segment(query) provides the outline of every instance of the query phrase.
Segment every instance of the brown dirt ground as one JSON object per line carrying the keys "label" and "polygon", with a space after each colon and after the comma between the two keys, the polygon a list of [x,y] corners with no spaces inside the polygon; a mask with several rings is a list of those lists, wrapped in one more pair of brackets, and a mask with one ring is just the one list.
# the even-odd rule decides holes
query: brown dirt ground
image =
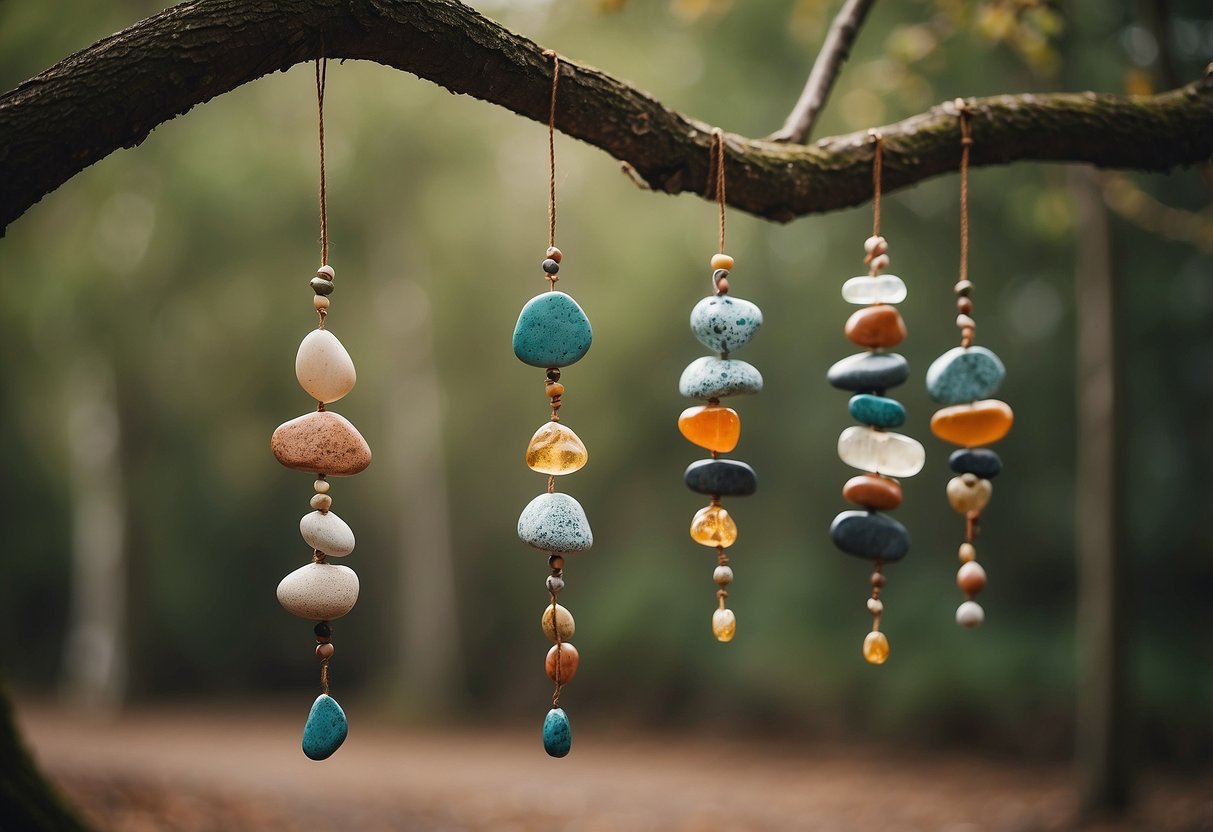
{"label": "brown dirt ground", "polygon": [[[631,737],[609,728],[578,727],[573,754],[561,762],[544,756],[536,733],[416,731],[385,724],[353,726],[349,742],[322,765],[306,760],[297,747],[301,725],[278,712],[227,714],[216,708],[142,711],[110,721],[90,720],[26,703],[18,715],[32,750],[45,770],[98,828],[115,832],[222,832],[292,830],[534,830],[706,832],[713,830],[763,830],[933,832],[1050,832],[1075,828],[1072,778],[1068,766],[1023,764],[950,754],[905,754],[894,759],[878,748],[780,744],[773,748],[697,736]],[[1213,777],[1151,778],[1143,782],[1136,809],[1128,819],[1081,827],[1096,832],[1213,832]]]}

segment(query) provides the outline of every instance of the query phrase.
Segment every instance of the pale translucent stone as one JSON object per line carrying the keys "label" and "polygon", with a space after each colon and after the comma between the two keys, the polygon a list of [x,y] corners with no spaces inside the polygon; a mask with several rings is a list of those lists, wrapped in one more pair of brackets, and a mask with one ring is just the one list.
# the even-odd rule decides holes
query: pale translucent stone
{"label": "pale translucent stone", "polygon": [[863,655],[868,662],[875,665],[883,664],[889,656],[889,643],[885,634],[879,631],[871,631],[865,638],[863,646]]}
{"label": "pale translucent stone", "polygon": [[312,620],[334,620],[347,614],[354,606],[358,598],[359,582],[354,571],[345,566],[323,563],[309,563],[285,576],[277,587],[277,600],[287,611],[299,617]]}
{"label": "pale translucent stone", "polygon": [[838,439],[838,453],[843,462],[863,471],[878,473],[893,477],[908,477],[920,472],[925,462],[925,450],[920,443],[909,437],[895,432],[879,431],[860,426],[853,426],[844,430]]}
{"label": "pale translucent stone", "polygon": [[735,614],[729,609],[718,609],[713,613],[712,622],[712,627],[713,633],[718,641],[723,642],[729,642],[734,638],[736,630],[736,621]]}
{"label": "pale translucent stone", "polygon": [[541,626],[546,636],[553,642],[563,642],[571,640],[575,632],[575,621],[568,609],[558,604],[546,606],[541,619]]}
{"label": "pale translucent stone", "polygon": [[548,421],[535,432],[526,449],[525,457],[528,467],[538,472],[551,475],[562,475],[572,473],[583,467],[588,462],[588,453],[583,443],[571,429],[559,423]]}
{"label": "pale translucent stone", "polygon": [[328,330],[316,329],[309,333],[300,344],[296,358],[296,373],[298,381],[305,391],[319,402],[329,403],[339,400],[352,390],[356,381],[356,371],[351,358],[341,342]]}
{"label": "pale translucent stone", "polygon": [[896,304],[905,300],[907,296],[907,288],[902,279],[894,275],[882,275],[874,277],[864,275],[851,278],[842,285],[842,297],[848,302],[860,305],[877,304],[881,303]]}
{"label": "pale translucent stone", "polygon": [[312,549],[334,557],[343,557],[349,555],[355,548],[355,537],[350,527],[338,515],[331,511],[315,511],[302,517],[300,524],[300,531],[305,541]]}
{"label": "pale translucent stone", "polygon": [[979,604],[973,601],[965,601],[957,607],[956,616],[956,621],[958,625],[970,629],[975,628],[984,622],[984,610]]}

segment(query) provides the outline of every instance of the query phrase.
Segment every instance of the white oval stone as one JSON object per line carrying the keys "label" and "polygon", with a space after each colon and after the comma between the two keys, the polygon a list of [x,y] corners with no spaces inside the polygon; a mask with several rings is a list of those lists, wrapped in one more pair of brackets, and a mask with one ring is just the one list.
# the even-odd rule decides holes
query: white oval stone
{"label": "white oval stone", "polygon": [[975,628],[984,622],[984,610],[979,604],[973,601],[965,601],[957,607],[956,616],[956,621],[958,625],[970,629]]}
{"label": "white oval stone", "polygon": [[311,620],[335,620],[347,614],[354,606],[358,598],[359,582],[355,572],[344,566],[325,563],[309,563],[290,573],[282,579],[277,589],[277,598],[282,607],[294,615]]}
{"label": "white oval stone", "polygon": [[333,512],[314,511],[300,518],[300,531],[305,541],[313,550],[317,550],[329,556],[342,557],[349,555],[355,548],[355,537],[349,525]]}
{"label": "white oval stone", "polygon": [[296,373],[298,381],[305,391],[318,401],[325,403],[335,402],[349,393],[354,387],[356,380],[356,371],[351,358],[341,342],[329,330],[315,329],[301,341],[296,358]]}
{"label": "white oval stone", "polygon": [[919,442],[902,434],[859,426],[852,426],[844,430],[838,439],[838,453],[843,462],[865,472],[874,472],[893,477],[909,477],[919,472],[925,463],[925,450]]}
{"label": "white oval stone", "polygon": [[886,274],[873,277],[865,275],[850,278],[842,285],[842,297],[848,302],[859,305],[882,304],[898,304],[907,298],[907,287],[900,277]]}

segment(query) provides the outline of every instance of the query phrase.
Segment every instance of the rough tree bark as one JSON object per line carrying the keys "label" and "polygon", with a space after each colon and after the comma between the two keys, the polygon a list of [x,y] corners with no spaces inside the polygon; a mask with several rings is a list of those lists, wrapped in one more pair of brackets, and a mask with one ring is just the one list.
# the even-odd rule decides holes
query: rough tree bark
{"label": "rough tree bark", "polygon": [[[119,148],[136,146],[159,124],[256,78],[320,56],[371,60],[419,75],[454,92],[472,95],[538,121],[546,121],[552,62],[539,46],[452,0],[190,0],[145,20],[71,56],[0,97],[0,230],[77,172]],[[1213,72],[1200,80],[1165,94],[1135,98],[1091,93],[1006,96],[971,100],[974,166],[1029,160],[1086,162],[1101,166],[1162,170],[1208,160],[1213,153]],[[624,160],[654,191],[704,193],[710,126],[667,108],[652,97],[595,69],[564,59],[557,128]],[[729,201],[736,208],[777,221],[863,203],[870,197],[870,140],[863,132],[821,140],[808,147],[728,135]],[[957,118],[951,103],[883,128],[885,189],[889,192],[956,168],[958,161]]]}

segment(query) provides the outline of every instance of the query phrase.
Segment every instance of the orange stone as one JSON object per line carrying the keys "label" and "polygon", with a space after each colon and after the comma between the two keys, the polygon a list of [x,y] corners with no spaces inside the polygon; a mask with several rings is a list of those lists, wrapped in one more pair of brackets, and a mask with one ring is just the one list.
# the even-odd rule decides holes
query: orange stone
{"label": "orange stone", "polygon": [[563,642],[551,647],[547,655],[545,664],[547,675],[556,683],[561,685],[566,684],[575,676],[579,666],[579,654],[577,650],[571,643]]}
{"label": "orange stone", "polygon": [[678,427],[683,436],[692,443],[707,450],[725,453],[732,451],[737,445],[740,434],[740,420],[737,412],[730,408],[716,405],[690,407],[682,412],[678,420]]}
{"label": "orange stone", "polygon": [[894,346],[902,342],[907,334],[906,327],[900,314],[894,306],[887,304],[878,304],[862,308],[852,314],[845,324],[844,332],[849,340],[858,345],[870,348],[885,348]]}
{"label": "orange stone", "polygon": [[271,436],[271,450],[280,463],[290,469],[332,476],[348,476],[356,474],[368,467],[371,461],[371,450],[359,431],[345,418],[332,411],[319,411],[309,413],[280,425]]}
{"label": "orange stone", "polygon": [[931,421],[931,430],[940,439],[962,447],[984,446],[998,441],[1008,433],[1013,423],[1013,411],[1006,403],[998,400],[988,399],[968,404],[956,405],[941,409],[934,414]]}
{"label": "orange stone", "polygon": [[866,474],[851,478],[843,485],[843,497],[851,502],[866,508],[882,510],[891,510],[901,505],[903,492],[897,480],[870,474]]}

